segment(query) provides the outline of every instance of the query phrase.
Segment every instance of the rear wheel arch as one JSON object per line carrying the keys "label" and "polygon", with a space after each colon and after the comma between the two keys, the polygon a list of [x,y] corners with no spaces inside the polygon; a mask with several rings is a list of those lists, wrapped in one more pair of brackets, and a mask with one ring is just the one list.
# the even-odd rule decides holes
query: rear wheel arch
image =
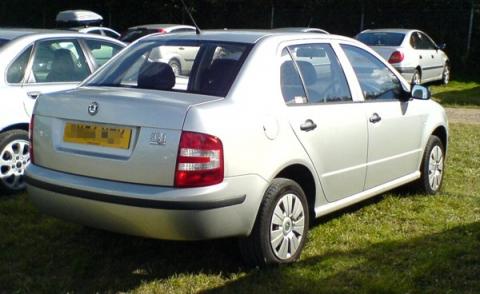
{"label": "rear wheel arch", "polygon": [[292,180],[300,186],[304,192],[307,199],[308,204],[310,212],[310,218],[312,222],[315,217],[314,208],[315,208],[316,192],[316,186],[313,174],[308,168],[303,165],[299,164],[292,164],[294,165],[287,166],[276,175],[275,178],[284,178]]}
{"label": "rear wheel arch", "polygon": [[27,123],[19,123],[17,124],[11,125],[6,127],[0,131],[0,133],[1,133],[17,129],[20,130],[24,130],[28,132],[29,130],[29,124]]}

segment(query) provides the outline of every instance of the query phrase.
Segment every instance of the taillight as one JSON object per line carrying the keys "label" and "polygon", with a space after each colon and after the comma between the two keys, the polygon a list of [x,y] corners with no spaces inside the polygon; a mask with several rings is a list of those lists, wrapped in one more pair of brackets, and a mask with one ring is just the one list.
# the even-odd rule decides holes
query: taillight
{"label": "taillight", "polygon": [[166,32],[163,28],[159,28],[158,30],[157,28],[158,33],[166,33]]}
{"label": "taillight", "polygon": [[175,176],[175,187],[196,187],[207,186],[217,184],[222,182],[224,178],[223,146],[221,140],[217,137],[205,134],[184,131],[181,135],[179,146]]}
{"label": "taillight", "polygon": [[34,122],[34,115],[32,115],[31,118],[29,126],[29,146],[30,162],[33,163],[34,163],[33,140]]}
{"label": "taillight", "polygon": [[403,53],[399,51],[396,51],[392,53],[388,61],[388,62],[392,64],[397,63],[398,63],[404,60],[404,55]]}

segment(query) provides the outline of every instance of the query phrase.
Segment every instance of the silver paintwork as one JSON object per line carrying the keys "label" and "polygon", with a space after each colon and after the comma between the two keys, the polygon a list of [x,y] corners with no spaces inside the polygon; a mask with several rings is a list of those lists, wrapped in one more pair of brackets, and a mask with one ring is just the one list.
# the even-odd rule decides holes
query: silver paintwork
{"label": "silver paintwork", "polygon": [[270,223],[270,243],[274,253],[279,259],[285,260],[292,257],[296,253],[299,246],[305,233],[305,212],[300,200],[295,194],[286,194],[279,199],[275,207]]}
{"label": "silver paintwork", "polygon": [[[430,135],[439,127],[448,132],[445,110],[433,100],[385,101],[365,101],[360,85],[348,60],[339,45],[348,44],[366,50],[381,60],[381,57],[366,46],[352,39],[340,36],[303,33],[239,32],[207,32],[200,35],[148,36],[145,40],[168,39],[226,41],[235,41],[255,44],[226,97],[205,96],[191,93],[103,87],[84,87],[66,92],[41,96],[35,110],[36,115],[34,137],[36,164],[28,166],[27,173],[31,178],[91,192],[108,192],[119,197],[165,200],[192,199],[199,200],[224,199],[246,194],[245,203],[204,211],[196,210],[184,211],[141,208],[84,199],[51,192],[29,185],[30,196],[38,207],[50,214],[77,222],[125,233],[167,239],[199,239],[250,235],[263,196],[271,181],[287,167],[302,166],[314,181],[315,195],[311,195],[317,217],[371,197],[419,178],[422,155]],[[279,86],[281,53],[285,46],[313,42],[328,43],[332,45],[344,70],[353,98],[353,102],[310,105],[286,106]],[[173,172],[175,167],[181,130],[215,135],[222,140],[225,164],[224,169],[225,179],[223,183],[203,188],[177,189],[173,187]],[[134,144],[127,150],[109,150],[91,146],[67,145],[62,140],[63,123],[68,120],[112,124],[133,127]],[[165,133],[169,141],[161,147],[149,144],[153,132]],[[84,111],[93,96],[103,109],[95,116],[90,116]],[[309,118],[319,125],[314,131],[301,132],[299,126]],[[383,61],[388,68],[392,70],[406,90],[410,89],[409,83],[388,64]],[[377,123],[370,123],[369,118],[375,113],[383,119]]]}

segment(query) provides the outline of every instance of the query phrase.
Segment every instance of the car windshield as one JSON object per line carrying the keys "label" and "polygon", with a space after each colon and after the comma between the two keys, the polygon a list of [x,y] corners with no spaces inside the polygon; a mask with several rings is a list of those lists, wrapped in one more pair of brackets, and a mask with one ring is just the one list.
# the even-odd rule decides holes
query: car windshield
{"label": "car windshield", "polygon": [[225,97],[251,48],[252,44],[207,41],[171,40],[157,40],[155,41],[142,41],[132,46],[106,67],[101,70],[85,83],[86,86],[126,87],[170,91],[177,91]]}
{"label": "car windshield", "polygon": [[2,46],[4,45],[10,41],[11,40],[5,39],[1,39],[0,37],[0,47],[4,47]]}
{"label": "car windshield", "polygon": [[372,46],[400,46],[404,39],[405,35],[404,33],[384,32],[367,32],[359,34],[356,38],[367,45]]}

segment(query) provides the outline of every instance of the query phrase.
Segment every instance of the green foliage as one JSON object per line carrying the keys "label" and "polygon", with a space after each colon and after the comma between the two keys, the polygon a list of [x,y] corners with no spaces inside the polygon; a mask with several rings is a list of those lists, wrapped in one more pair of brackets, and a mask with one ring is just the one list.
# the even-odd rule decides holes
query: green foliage
{"label": "green foliage", "polygon": [[440,194],[433,196],[394,191],[321,219],[314,226],[301,260],[293,265],[261,270],[246,268],[242,265],[235,240],[223,240],[200,242],[174,242],[151,240],[105,232],[68,223],[40,214],[31,204],[25,194],[12,197],[0,196],[0,293],[57,293],[62,292],[91,293],[98,292],[171,293],[216,292],[259,293],[476,293],[480,288],[480,182],[477,177],[480,173],[480,126],[452,124],[447,160],[445,184]]}

